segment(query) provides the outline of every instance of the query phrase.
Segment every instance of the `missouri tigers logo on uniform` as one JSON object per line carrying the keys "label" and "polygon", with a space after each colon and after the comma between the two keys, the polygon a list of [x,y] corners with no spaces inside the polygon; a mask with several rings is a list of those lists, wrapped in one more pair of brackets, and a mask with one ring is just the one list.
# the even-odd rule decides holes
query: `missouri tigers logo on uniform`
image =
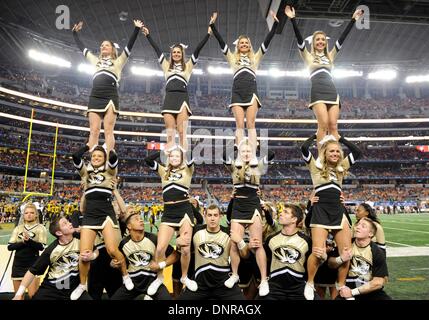
{"label": "missouri tigers logo on uniform", "polygon": [[68,272],[77,268],[78,268],[79,260],[79,252],[71,251],[61,256],[57,261],[58,266],[58,270],[65,271],[63,272]]}
{"label": "missouri tigers logo on uniform", "polygon": [[139,251],[132,253],[128,258],[131,264],[136,267],[147,267],[152,259],[152,255],[150,253],[143,251]]}
{"label": "missouri tigers logo on uniform", "polygon": [[297,262],[301,256],[301,252],[296,249],[292,247],[284,246],[286,247],[279,247],[274,250],[274,255],[280,262],[284,263],[293,264]]}
{"label": "missouri tigers logo on uniform", "polygon": [[216,243],[211,242],[209,243],[203,243],[199,246],[198,251],[203,258],[210,259],[216,259],[220,257],[224,251],[223,247]]}
{"label": "missouri tigers logo on uniform", "polygon": [[[36,235],[31,231],[26,231],[27,234],[30,239],[34,239]],[[24,232],[20,232],[22,233],[19,233],[18,238],[20,239],[24,239]]]}
{"label": "missouri tigers logo on uniform", "polygon": [[314,62],[315,63],[325,65],[329,65],[330,63],[329,59],[324,55],[325,56],[321,56],[315,57]]}
{"label": "missouri tigers logo on uniform", "polygon": [[240,59],[239,57],[238,65],[243,66],[250,66],[251,64],[250,58],[246,55],[244,55],[240,54]]}
{"label": "missouri tigers logo on uniform", "polygon": [[99,61],[96,66],[99,68],[103,69],[107,69],[115,64],[113,62],[110,58],[106,59],[103,59],[99,60]]}
{"label": "missouri tigers logo on uniform", "polygon": [[370,281],[372,276],[372,267],[371,263],[362,257],[360,256],[354,256],[351,263],[350,270],[352,272],[357,275],[359,279],[363,282]]}
{"label": "missouri tigers logo on uniform", "polygon": [[182,174],[178,172],[171,172],[168,178],[169,181],[177,181],[181,179],[182,178]]}
{"label": "missouri tigers logo on uniform", "polygon": [[89,178],[88,179],[89,184],[102,184],[105,179],[105,177],[103,175],[99,174],[90,174]]}

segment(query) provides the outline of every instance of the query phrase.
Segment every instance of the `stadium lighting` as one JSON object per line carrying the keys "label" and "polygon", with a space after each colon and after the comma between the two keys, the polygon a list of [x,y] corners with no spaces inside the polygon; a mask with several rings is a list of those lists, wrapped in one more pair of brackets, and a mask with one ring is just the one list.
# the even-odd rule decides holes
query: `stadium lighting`
{"label": "stadium lighting", "polygon": [[95,73],[95,68],[94,66],[89,64],[81,63],[78,67],[78,71],[81,72],[92,75],[93,74]]}
{"label": "stadium lighting", "polygon": [[417,75],[407,76],[405,80],[408,83],[416,83],[429,82],[429,74],[425,75]]}
{"label": "stadium lighting", "polygon": [[136,75],[141,76],[147,77],[158,76],[164,76],[164,74],[162,71],[158,70],[156,70],[144,67],[138,67],[135,66],[131,67],[131,72]]}
{"label": "stadium lighting", "polygon": [[66,60],[59,57],[53,56],[52,55],[40,52],[33,49],[30,49],[28,53],[29,57],[34,60],[47,64],[56,65],[56,66],[70,68],[71,66],[71,62]]}
{"label": "stadium lighting", "polygon": [[193,74],[198,75],[203,75],[204,73],[202,69],[201,69],[196,68],[192,70]]}
{"label": "stadium lighting", "polygon": [[364,72],[360,71],[345,69],[334,69],[332,73],[335,78],[341,78],[356,77],[360,77],[364,74],[362,73]]}
{"label": "stadium lighting", "polygon": [[268,70],[268,73],[271,77],[276,78],[282,77],[286,75],[286,72],[278,69],[276,68],[272,68]]}
{"label": "stadium lighting", "polygon": [[215,67],[209,66],[207,69],[208,72],[215,75],[230,74],[232,74],[233,73],[231,69],[222,67]]}
{"label": "stadium lighting", "polygon": [[389,81],[395,79],[397,75],[397,72],[394,70],[384,69],[386,70],[380,70],[373,72],[369,73],[367,78],[369,79],[376,80],[384,80]]}
{"label": "stadium lighting", "polygon": [[301,70],[287,71],[285,72],[285,76],[290,77],[295,77],[308,78],[310,74],[308,69],[303,69]]}

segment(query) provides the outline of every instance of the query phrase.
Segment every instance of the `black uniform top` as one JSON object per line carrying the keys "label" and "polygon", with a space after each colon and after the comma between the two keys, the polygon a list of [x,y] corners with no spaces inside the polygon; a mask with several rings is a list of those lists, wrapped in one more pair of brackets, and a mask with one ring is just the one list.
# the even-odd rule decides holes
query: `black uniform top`
{"label": "black uniform top", "polygon": [[223,159],[223,162],[226,167],[232,174],[233,185],[236,192],[234,196],[243,196],[251,198],[254,197],[258,197],[257,192],[259,191],[260,179],[267,169],[270,162],[274,157],[274,153],[270,151],[269,152],[268,156],[263,157],[258,163],[258,166],[254,168],[251,167],[247,164],[240,167],[236,167],[234,161],[231,160],[231,158]]}
{"label": "black uniform top", "polygon": [[57,289],[72,290],[79,284],[79,268],[80,240],[74,237],[69,243],[64,245],[60,244],[58,238],[48,246],[33,266],[28,270],[35,275],[43,275],[48,267],[49,268],[42,285],[52,287]]}
{"label": "black uniform top", "polygon": [[285,235],[280,231],[268,238],[265,244],[265,248],[268,258],[271,259],[270,268],[270,289],[284,291],[296,292],[301,290],[305,282],[306,267],[306,261],[312,250],[311,243],[311,239],[303,233],[299,231],[292,235]]}
{"label": "black uniform top", "polygon": [[330,168],[329,176],[330,177],[326,178],[321,175],[321,168],[319,164],[318,164],[309,150],[309,147],[313,140],[314,140],[315,136],[311,136],[302,146],[301,149],[303,157],[310,171],[311,176],[314,188],[316,192],[328,189],[333,188],[340,192],[341,192],[342,188],[342,184],[344,177],[344,172],[350,168],[360,156],[361,152],[358,147],[349,141],[342,137],[341,137],[339,141],[347,146],[351,151],[349,155],[343,159],[339,166],[344,170],[340,172],[334,168]]}
{"label": "black uniform top", "polygon": [[[271,31],[267,35],[264,41],[261,45],[257,52],[252,55],[246,54],[236,53],[232,53],[228,46],[223,39],[216,28],[215,24],[211,24],[210,26],[215,36],[218,41],[222,51],[226,58],[234,74],[233,77],[234,79],[244,72],[251,74],[256,79],[256,71],[258,68],[261,60],[263,56],[267,51],[270,43],[275,33],[278,24],[279,23],[275,22],[272,27]],[[254,50],[251,47],[250,50]]]}
{"label": "black uniform top", "polygon": [[85,166],[82,156],[89,149],[86,145],[73,154],[73,159],[74,165],[78,170],[85,187],[85,196],[87,200],[91,200],[104,199],[112,195],[112,180],[117,176],[118,157],[114,150],[111,150],[109,154],[109,158],[104,165],[98,168],[94,168],[90,163]]}
{"label": "black uniform top", "polygon": [[230,243],[229,228],[221,226],[219,231],[214,233],[207,230],[207,225],[199,225],[194,228],[194,232],[192,244],[195,251],[195,278],[200,288],[206,289],[224,286],[224,281],[229,278],[229,272],[231,271],[229,261]]}
{"label": "black uniform top", "polygon": [[192,177],[194,170],[194,159],[188,162],[186,161],[179,167],[170,171],[170,174],[166,178],[167,167],[154,160],[159,157],[160,152],[157,152],[152,155],[144,159],[146,163],[152,170],[157,171],[161,179],[163,191],[163,199],[165,202],[185,200],[189,198],[189,190],[191,183]]}
{"label": "black uniform top", "polygon": [[352,245],[352,251],[353,255],[350,266],[346,281],[348,286],[351,288],[357,288],[369,282],[375,277],[379,277],[383,278],[388,276],[388,272],[386,260],[384,253],[372,240],[366,247],[358,247],[354,241]]}
{"label": "black uniform top", "polygon": [[[130,236],[125,237],[120,243],[119,248],[126,258],[127,262],[127,269],[129,274],[133,279],[134,282],[144,286],[149,285],[157,275],[157,273],[150,270],[149,263],[154,259],[157,242],[157,236],[151,233],[145,232],[142,240],[137,242],[133,241]],[[175,250],[169,245],[166,251],[166,256],[168,256]]]}
{"label": "black uniform top", "polygon": [[333,63],[339,50],[340,50],[345,39],[351,30],[355,22],[354,18],[351,20],[342,34],[338,40],[337,40],[333,49],[329,51],[328,56],[324,54],[319,54],[314,52],[310,52],[306,49],[305,42],[298,28],[295,17],[291,19],[293,25],[294,31],[298,42],[298,46],[300,50],[300,54],[306,65],[310,70],[310,78],[317,74],[321,72],[325,72],[331,75],[331,70],[333,66]]}
{"label": "black uniform top", "polygon": [[183,84],[185,84],[185,88],[187,87],[194,65],[197,63],[200,51],[208,41],[210,35],[207,33],[200,43],[199,43],[191,57],[187,62],[184,71],[181,63],[173,63],[173,68],[170,69],[170,62],[166,59],[164,55],[161,51],[158,46],[154,41],[150,34],[147,35],[147,39],[152,46],[156,53],[160,64],[165,76],[166,82],[166,91],[174,91],[179,88],[183,88]]}
{"label": "black uniform top", "polygon": [[112,79],[115,81],[116,87],[119,87],[119,83],[121,75],[121,72],[130,55],[133,46],[141,28],[135,27],[127,45],[124,49],[121,55],[119,55],[115,60],[110,57],[104,58],[95,56],[82,42],[79,38],[77,32],[73,32],[73,36],[77,45],[82,52],[85,57],[91,64],[95,66],[96,70],[93,76],[93,88],[96,88],[98,86],[105,86],[110,84]]}
{"label": "black uniform top", "polygon": [[[8,243],[8,251],[15,251],[14,266],[27,266],[32,263],[33,263],[35,258],[39,257],[39,251],[42,251],[46,245],[47,241],[47,231],[45,227],[41,224],[28,225],[24,223],[14,228],[10,239]],[[24,241],[23,239],[25,231],[28,235],[30,240]]]}

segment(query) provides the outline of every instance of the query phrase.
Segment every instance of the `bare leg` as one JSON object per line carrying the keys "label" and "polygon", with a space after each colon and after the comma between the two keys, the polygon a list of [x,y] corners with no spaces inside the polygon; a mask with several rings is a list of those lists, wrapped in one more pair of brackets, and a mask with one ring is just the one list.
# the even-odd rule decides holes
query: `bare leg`
{"label": "bare leg", "polygon": [[180,146],[186,150],[188,149],[187,133],[188,121],[189,115],[186,107],[185,106],[180,114],[177,115],[177,120],[176,118],[177,125],[177,129],[179,136],[179,142]]}
{"label": "bare leg", "polygon": [[257,142],[257,135],[255,123],[256,117],[258,110],[258,104],[256,100],[255,100],[253,104],[247,108],[246,113],[246,125],[248,133],[249,141],[252,145],[253,152],[254,152],[253,156],[256,156]]}
{"label": "bare leg", "polygon": [[165,149],[166,150],[170,149],[174,144],[175,140],[175,139],[176,120],[175,115],[171,114],[164,113],[163,116],[165,124],[166,131],[167,137],[167,143]]}
{"label": "bare leg", "polygon": [[101,128],[101,122],[102,120],[99,114],[94,112],[89,112],[88,115],[89,122],[90,128],[90,133],[88,143],[89,148],[91,149],[94,145],[98,145],[100,132]]}
{"label": "bare leg", "polygon": [[329,120],[327,107],[324,103],[321,103],[314,105],[312,109],[316,117],[318,123],[318,127],[316,135],[317,135],[317,146],[320,153],[320,147],[319,141],[321,141],[326,135],[328,131],[328,122]]}
{"label": "bare leg", "polygon": [[339,105],[333,105],[329,107],[328,112],[328,126],[329,134],[333,135],[336,139],[338,141],[339,139],[338,126],[337,124],[340,112]]}
{"label": "bare leg", "polygon": [[240,106],[233,106],[232,109],[236,122],[236,139],[235,141],[237,145],[239,145],[244,136],[244,122],[245,114],[244,109]]}
{"label": "bare leg", "polygon": [[113,107],[109,107],[105,114],[103,122],[104,128],[104,132],[105,140],[107,147],[107,154],[115,147],[114,128],[117,116],[113,111]]}

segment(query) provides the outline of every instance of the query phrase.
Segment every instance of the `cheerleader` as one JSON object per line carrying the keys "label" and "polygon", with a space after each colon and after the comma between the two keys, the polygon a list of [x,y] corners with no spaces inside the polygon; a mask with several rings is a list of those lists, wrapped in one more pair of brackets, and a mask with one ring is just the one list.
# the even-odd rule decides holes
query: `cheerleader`
{"label": "cheerleader", "polygon": [[127,45],[121,55],[118,55],[117,49],[112,41],[106,40],[101,43],[100,50],[100,54],[98,57],[91,53],[78,37],[78,32],[82,29],[83,23],[82,21],[74,25],[73,30],[73,36],[77,45],[87,60],[94,66],[96,71],[93,76],[93,85],[89,99],[87,112],[89,120],[90,130],[88,145],[91,149],[98,145],[99,134],[101,127],[101,122],[103,119],[105,139],[108,151],[114,148],[115,141],[113,132],[119,108],[118,88],[121,76],[121,72],[127,61],[140,29],[142,28],[143,24],[140,20],[134,20],[135,28]]}
{"label": "cheerleader", "polygon": [[[271,14],[275,21],[272,28],[256,53],[254,52],[249,37],[241,34],[234,44],[236,45],[235,52],[232,52],[222,38],[214,24],[217,18],[217,12],[214,12],[210,21],[210,27],[219,43],[222,51],[226,58],[233,72],[233,84],[231,102],[229,106],[233,113],[236,121],[236,129],[235,140],[237,147],[242,140],[244,135],[244,120],[246,117],[246,126],[248,130],[248,136],[254,150],[252,155],[251,164],[257,165],[258,161],[256,157],[257,136],[255,126],[255,121],[258,110],[261,106],[257,91],[256,76],[256,71],[264,54],[266,53],[269,45],[274,35],[278,23],[278,19],[272,11]],[[237,163],[240,166],[241,161],[238,156]]]}
{"label": "cheerleader", "polygon": [[329,51],[326,33],[322,31],[318,31],[314,32],[311,38],[311,53],[306,49],[304,40],[298,28],[295,17],[295,8],[286,5],[285,13],[292,23],[300,51],[300,54],[306,66],[310,69],[311,89],[311,100],[309,106],[313,111],[317,119],[318,125],[317,136],[318,148],[320,152],[320,147],[323,143],[322,139],[327,135],[327,132],[338,140],[339,138],[337,126],[337,122],[341,106],[338,94],[332,78],[331,72],[334,61],[346,37],[351,30],[356,20],[360,18],[363,14],[363,10],[356,10],[353,15],[351,20],[342,34],[335,44],[333,49]]}
{"label": "cheerleader", "polygon": [[155,261],[161,266],[157,277],[148,288],[147,293],[151,295],[155,294],[163,282],[162,270],[166,265],[165,260],[165,256],[168,245],[176,229],[179,229],[179,236],[176,243],[180,247],[182,276],[180,282],[186,286],[190,291],[196,291],[198,287],[196,282],[188,278],[188,272],[190,261],[190,246],[194,221],[194,216],[192,207],[189,196],[189,190],[194,170],[194,160],[186,161],[185,157],[186,153],[184,149],[177,145],[176,147],[171,149],[168,155],[168,165],[164,166],[155,160],[161,155],[157,152],[145,158],[145,162],[150,168],[158,173],[161,179],[163,191],[164,211],[158,233],[157,246],[155,254]]}
{"label": "cheerleader", "polygon": [[197,47],[189,60],[185,63],[185,50],[187,46],[183,44],[174,44],[170,49],[170,58],[168,62],[165,57],[151,36],[148,28],[145,25],[142,30],[151,45],[155,51],[164,74],[166,82],[165,92],[166,92],[162,110],[161,113],[163,116],[167,133],[167,142],[166,149],[167,153],[173,147],[175,138],[175,132],[177,128],[179,136],[179,145],[185,150],[187,150],[187,144],[186,135],[188,119],[192,113],[189,105],[188,84],[193,68],[197,63],[200,51],[208,41],[211,32],[210,27],[207,33]]}
{"label": "cheerleader", "polygon": [[[82,256],[93,250],[94,243],[97,231],[102,231],[103,236],[106,249],[109,255],[120,263],[123,282],[128,290],[132,290],[134,286],[132,281],[128,274],[124,257],[118,248],[118,238],[117,236],[119,227],[112,203],[114,180],[117,174],[118,157],[114,150],[110,150],[108,160],[105,149],[100,146],[95,147],[91,154],[91,159],[89,164],[85,165],[82,158],[85,152],[89,150],[88,144],[86,145],[73,154],[73,161],[75,166],[79,171],[85,190],[85,207],[81,229],[80,246],[81,257]],[[71,300],[77,300],[87,288],[87,280],[90,265],[88,261],[79,260],[80,285],[71,293]]]}
{"label": "cheerleader", "polygon": [[[17,291],[25,274],[30,267],[36,262],[39,257],[39,251],[42,251],[46,245],[47,241],[47,230],[38,220],[38,212],[36,207],[32,202],[25,205],[23,212],[23,223],[19,224],[13,231],[7,247],[9,251],[15,251],[15,254],[12,267],[12,279],[15,293]],[[33,281],[28,286],[28,294],[31,299],[39,288],[39,278],[35,277]]]}
{"label": "cheerleader", "polygon": [[[254,152],[252,145],[247,138],[242,140],[238,148],[239,155],[243,162],[243,166],[239,166],[230,159],[224,161],[225,165],[232,175],[234,190],[231,219],[231,232],[243,239],[247,226],[250,234],[250,239],[260,244],[255,250],[256,261],[261,275],[261,282],[259,288],[259,296],[266,296],[269,292],[269,288],[267,274],[267,258],[262,243],[262,211],[259,193],[260,178],[267,167],[269,162],[274,158],[274,154],[270,151],[269,155],[260,160],[257,167],[250,167],[250,161]],[[232,274],[229,279],[225,281],[225,286],[231,288],[239,281],[238,270],[240,259],[239,251],[243,249],[247,244],[242,240],[237,243],[233,242],[230,250]]]}
{"label": "cheerleader", "polygon": [[[307,262],[308,279],[306,285],[304,294],[307,300],[314,300],[314,278],[318,268],[323,259],[321,254],[326,252],[325,245],[328,235],[330,229],[334,235],[334,238],[340,253],[346,248],[351,248],[351,236],[350,227],[346,215],[345,209],[340,199],[343,179],[347,175],[347,171],[361,154],[359,148],[341,136],[338,142],[334,140],[327,141],[322,145],[319,158],[316,161],[309,150],[309,146],[316,137],[314,134],[302,145],[301,149],[303,157],[310,171],[313,184],[318,201],[313,204],[311,211],[310,225],[311,229],[311,236],[313,244],[313,250]],[[344,286],[348,270],[349,264],[345,262],[338,270],[338,276],[337,281],[340,286]],[[345,144],[352,152],[345,158],[339,142]]]}

